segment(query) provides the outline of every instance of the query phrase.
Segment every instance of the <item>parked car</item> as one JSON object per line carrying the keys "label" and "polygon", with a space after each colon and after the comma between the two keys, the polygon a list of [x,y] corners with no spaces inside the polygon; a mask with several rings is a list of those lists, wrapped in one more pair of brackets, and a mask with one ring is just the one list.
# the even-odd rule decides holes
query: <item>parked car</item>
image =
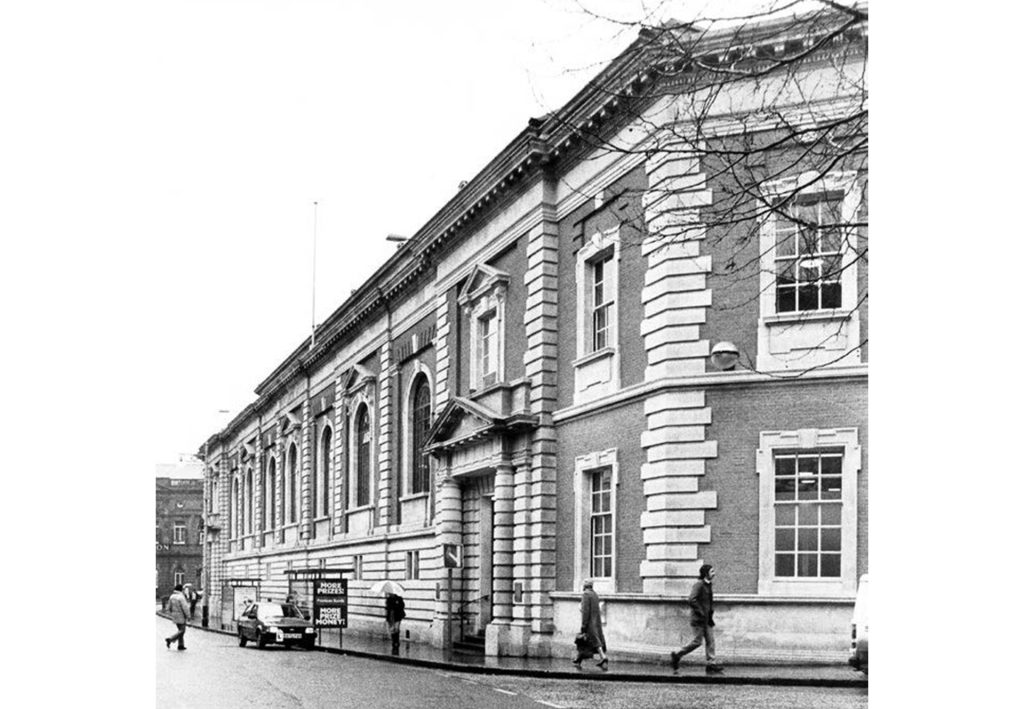
{"label": "parked car", "polygon": [[316,632],[314,626],[304,618],[302,612],[293,604],[270,602],[258,602],[250,605],[245,609],[238,621],[238,632],[239,646],[245,647],[248,641],[252,640],[256,642],[258,647],[262,648],[269,644],[292,645],[299,645],[307,649],[313,649],[316,641]]}
{"label": "parked car", "polygon": [[849,664],[867,675],[868,671],[868,593],[868,573],[861,576],[857,593],[851,627],[851,645],[849,659]]}

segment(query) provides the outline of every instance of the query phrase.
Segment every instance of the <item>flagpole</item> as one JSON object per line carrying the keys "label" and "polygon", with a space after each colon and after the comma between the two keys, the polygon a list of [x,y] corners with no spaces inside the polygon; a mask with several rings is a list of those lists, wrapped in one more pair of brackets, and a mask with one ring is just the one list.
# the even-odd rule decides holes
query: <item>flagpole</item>
{"label": "flagpole", "polygon": [[315,342],[316,318],[315,310],[316,276],[316,259],[317,237],[317,218],[318,202],[314,200],[313,205],[314,208],[313,213],[313,246],[312,269],[312,299],[311,322],[311,334],[310,349],[314,348]]}

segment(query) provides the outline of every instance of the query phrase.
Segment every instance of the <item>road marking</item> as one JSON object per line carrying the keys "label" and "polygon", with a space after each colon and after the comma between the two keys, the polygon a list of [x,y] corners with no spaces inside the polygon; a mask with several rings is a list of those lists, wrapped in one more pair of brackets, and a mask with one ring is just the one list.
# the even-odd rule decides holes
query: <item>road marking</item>
{"label": "road marking", "polygon": [[534,700],[538,703],[557,709],[566,709],[562,705],[558,705],[553,703],[542,700]]}
{"label": "road marking", "polygon": [[495,687],[492,687],[493,690],[497,692],[512,696],[516,696],[517,694],[516,692],[510,691]]}

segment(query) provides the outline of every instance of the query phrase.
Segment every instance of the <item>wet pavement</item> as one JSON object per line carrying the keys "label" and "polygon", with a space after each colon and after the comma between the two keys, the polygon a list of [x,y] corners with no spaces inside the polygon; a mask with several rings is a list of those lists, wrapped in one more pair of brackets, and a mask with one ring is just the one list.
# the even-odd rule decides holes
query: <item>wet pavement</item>
{"label": "wet pavement", "polygon": [[[391,655],[389,640],[382,635],[376,636],[344,631],[340,638],[338,631],[324,629],[321,633],[318,650],[397,663],[473,674],[506,675],[552,679],[580,679],[625,682],[764,685],[769,686],[868,688],[867,676],[845,665],[830,664],[810,665],[784,664],[729,664],[727,658],[723,658],[724,673],[719,675],[705,675],[703,658],[684,659],[677,674],[673,674],[666,658],[664,662],[616,661],[612,652],[607,672],[597,668],[593,660],[584,661],[582,669],[576,669],[567,658],[498,657],[452,652],[426,644],[403,641],[398,656]],[[232,631],[209,629],[205,632],[234,635]],[[200,626],[198,612],[197,617],[190,625]]]}

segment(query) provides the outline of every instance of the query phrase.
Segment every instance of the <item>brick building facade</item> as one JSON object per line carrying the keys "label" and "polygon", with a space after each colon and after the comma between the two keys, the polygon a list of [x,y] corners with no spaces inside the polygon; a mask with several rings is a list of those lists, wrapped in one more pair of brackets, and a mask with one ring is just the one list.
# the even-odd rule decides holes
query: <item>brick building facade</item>
{"label": "brick building facade", "polygon": [[[564,107],[524,130],[319,327],[314,348],[306,341],[257,387],[257,399],[203,445],[207,530],[204,557],[213,608],[230,578],[259,580],[261,597],[280,599],[293,590],[287,570],[321,566],[351,567],[349,621],[352,631],[378,629],[384,608],[368,587],[388,577],[406,586],[407,627],[414,640],[441,644],[450,594],[462,633],[483,635],[488,654],[569,655],[577,628],[581,583],[589,576],[601,597],[608,644],[618,656],[662,654],[677,646],[688,622],[684,597],[704,562],[715,563],[721,655],[734,658],[843,659],[857,580],[867,569],[867,263],[855,248],[866,226],[846,230],[834,277],[786,281],[775,274],[823,268],[827,247],[788,266],[786,228],[825,240],[828,223],[766,221],[748,241],[731,241],[708,216],[731,192],[714,158],[673,150],[687,121],[684,89],[662,91],[626,112],[621,97],[650,79],[643,36]],[[866,163],[861,156],[816,175],[798,202],[806,211],[826,202],[857,222],[865,212]],[[785,37],[776,26],[761,46],[755,33],[739,38],[753,55],[813,46],[814,36]],[[854,72],[863,70],[866,26],[856,24],[834,41]],[[828,48],[818,60],[801,65],[794,79],[812,93],[836,69]],[[463,545],[463,563],[450,588],[439,552],[447,542]],[[714,346],[727,341],[743,355],[740,368],[718,369],[709,359]],[[745,137],[730,131],[734,102],[720,112],[712,138],[726,145]],[[579,138],[585,127],[607,144],[631,147],[612,151]],[[767,148],[764,165],[786,164],[786,156]],[[738,37],[728,36],[720,49],[722,56],[731,55]],[[823,104],[857,100],[838,92]],[[773,186],[795,178],[780,169]]]}
{"label": "brick building facade", "polygon": [[176,584],[193,583],[198,590],[202,585],[204,521],[202,517],[204,480],[200,479],[187,479],[164,477],[156,477],[156,599],[168,597]]}

